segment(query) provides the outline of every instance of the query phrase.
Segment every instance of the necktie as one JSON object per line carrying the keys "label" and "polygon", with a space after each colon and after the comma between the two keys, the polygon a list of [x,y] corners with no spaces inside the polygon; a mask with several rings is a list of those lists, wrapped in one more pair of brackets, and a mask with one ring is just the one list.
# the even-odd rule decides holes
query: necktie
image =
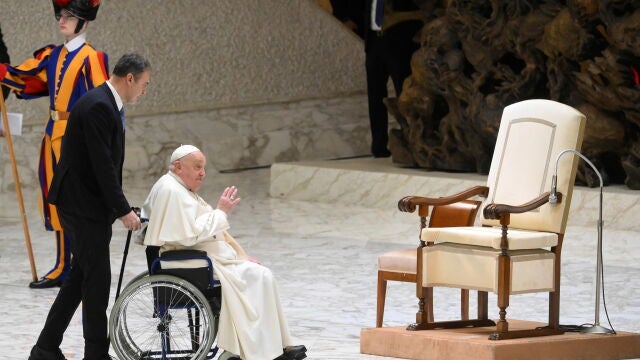
{"label": "necktie", "polygon": [[126,123],[125,118],[124,107],[119,111],[122,124],[123,132],[125,128],[125,121]]}
{"label": "necktie", "polygon": [[375,24],[378,29],[382,28],[384,9],[384,0],[374,0],[375,12]]}

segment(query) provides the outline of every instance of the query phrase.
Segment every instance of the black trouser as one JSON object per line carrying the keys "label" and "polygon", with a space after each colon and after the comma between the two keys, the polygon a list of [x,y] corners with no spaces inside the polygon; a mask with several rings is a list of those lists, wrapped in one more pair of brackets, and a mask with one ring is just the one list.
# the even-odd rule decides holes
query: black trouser
{"label": "black trouser", "polygon": [[65,280],[50,310],[45,324],[36,344],[39,348],[49,351],[54,351],[58,349],[63,339],[63,335],[81,301],[82,303],[82,320],[85,343],[84,360],[103,359],[108,355],[109,344],[106,312],[109,299],[111,276],[109,248],[112,232],[111,223],[105,222],[98,222],[58,209],[62,225],[70,238],[72,257],[70,273]]}
{"label": "black trouser", "polygon": [[388,96],[387,89],[387,82],[390,76],[396,93],[400,97],[403,82],[411,73],[410,63],[412,54],[419,48],[418,44],[413,41],[413,37],[422,26],[422,21],[408,21],[395,25],[390,29],[383,32],[368,31],[365,42],[366,58],[365,62],[367,83],[369,115],[372,138],[371,151],[374,156],[388,156],[389,152],[387,148],[388,138],[388,118],[387,109],[382,100]]}

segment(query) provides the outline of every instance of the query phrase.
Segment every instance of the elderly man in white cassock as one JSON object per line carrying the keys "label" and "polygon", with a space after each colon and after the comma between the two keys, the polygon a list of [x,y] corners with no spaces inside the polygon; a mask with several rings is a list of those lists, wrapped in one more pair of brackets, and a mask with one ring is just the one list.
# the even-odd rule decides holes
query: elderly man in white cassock
{"label": "elderly man in white cassock", "polygon": [[220,313],[220,321],[217,344],[221,348],[246,360],[287,359],[305,359],[307,349],[302,345],[292,347],[287,323],[280,304],[277,285],[270,270],[250,260],[244,250],[226,231],[230,228],[228,217],[240,200],[236,186],[226,187],[219,199],[215,209],[205,202],[197,193],[205,177],[206,158],[199,149],[191,145],[183,145],[176,149],[171,156],[169,171],[154,184],[143,206],[142,214],[149,219],[144,241],[145,245],[160,246],[160,252],[181,249],[194,249],[206,251],[213,263],[215,276],[221,281],[222,303]]}

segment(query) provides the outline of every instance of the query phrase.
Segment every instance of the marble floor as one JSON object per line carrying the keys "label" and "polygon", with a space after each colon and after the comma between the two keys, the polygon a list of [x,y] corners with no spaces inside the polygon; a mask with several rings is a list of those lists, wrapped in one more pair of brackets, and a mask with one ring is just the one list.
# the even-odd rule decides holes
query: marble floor
{"label": "marble floor", "polygon": [[[297,342],[307,345],[309,360],[390,359],[358,353],[360,328],[375,326],[376,256],[386,250],[415,246],[416,228],[398,223],[395,210],[269,198],[269,168],[228,173],[209,173],[203,194],[213,204],[225,185],[238,185],[243,199],[231,216],[232,233],[251,255],[273,270],[279,282],[284,310],[289,320],[292,333]],[[0,338],[3,359],[26,359],[38,335],[52,301],[57,293],[56,289],[32,290],[27,287],[31,277],[15,193],[0,195],[0,231],[2,235],[0,242],[0,310],[2,314]],[[640,231],[620,231],[607,229],[604,234],[604,270],[607,313],[601,310],[601,325],[621,331],[640,332]],[[595,229],[569,226],[564,247],[561,304],[561,323],[571,325],[594,322]],[[32,190],[25,189],[26,209],[32,243],[39,275],[44,274],[52,263],[53,236],[41,229]],[[413,285],[393,282],[389,284],[385,326],[396,326],[410,323],[414,316],[416,304]],[[546,301],[543,295],[520,295],[512,297],[509,314],[512,318],[545,321]],[[61,348],[68,359],[81,359],[83,344],[79,312],[71,323]],[[458,313],[457,290],[437,289],[435,297],[437,318],[452,318]],[[126,235],[125,230],[117,222],[111,246],[111,256],[113,277],[112,299],[115,291]],[[144,251],[140,245],[131,245],[124,277],[126,281],[145,269]],[[133,204],[141,204],[154,179],[147,184],[125,190]],[[490,304],[495,304],[495,297],[490,295]]]}

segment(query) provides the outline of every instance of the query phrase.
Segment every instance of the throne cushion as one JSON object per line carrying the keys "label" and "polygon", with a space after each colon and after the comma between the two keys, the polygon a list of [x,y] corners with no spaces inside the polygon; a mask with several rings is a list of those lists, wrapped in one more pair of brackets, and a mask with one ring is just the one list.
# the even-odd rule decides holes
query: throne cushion
{"label": "throne cushion", "polygon": [[408,273],[416,274],[417,270],[416,257],[416,248],[410,248],[408,249],[394,250],[385,253],[379,256],[378,259],[379,270],[386,271]]}
{"label": "throne cushion", "polygon": [[[454,227],[450,228],[426,228],[421,231],[421,239],[426,242],[441,243],[453,243],[466,245],[481,246],[496,249],[500,249],[502,233],[501,228],[495,227]],[[558,235],[555,233],[535,231],[520,230],[510,228],[508,231],[508,250],[535,249],[546,248],[558,245]]]}

